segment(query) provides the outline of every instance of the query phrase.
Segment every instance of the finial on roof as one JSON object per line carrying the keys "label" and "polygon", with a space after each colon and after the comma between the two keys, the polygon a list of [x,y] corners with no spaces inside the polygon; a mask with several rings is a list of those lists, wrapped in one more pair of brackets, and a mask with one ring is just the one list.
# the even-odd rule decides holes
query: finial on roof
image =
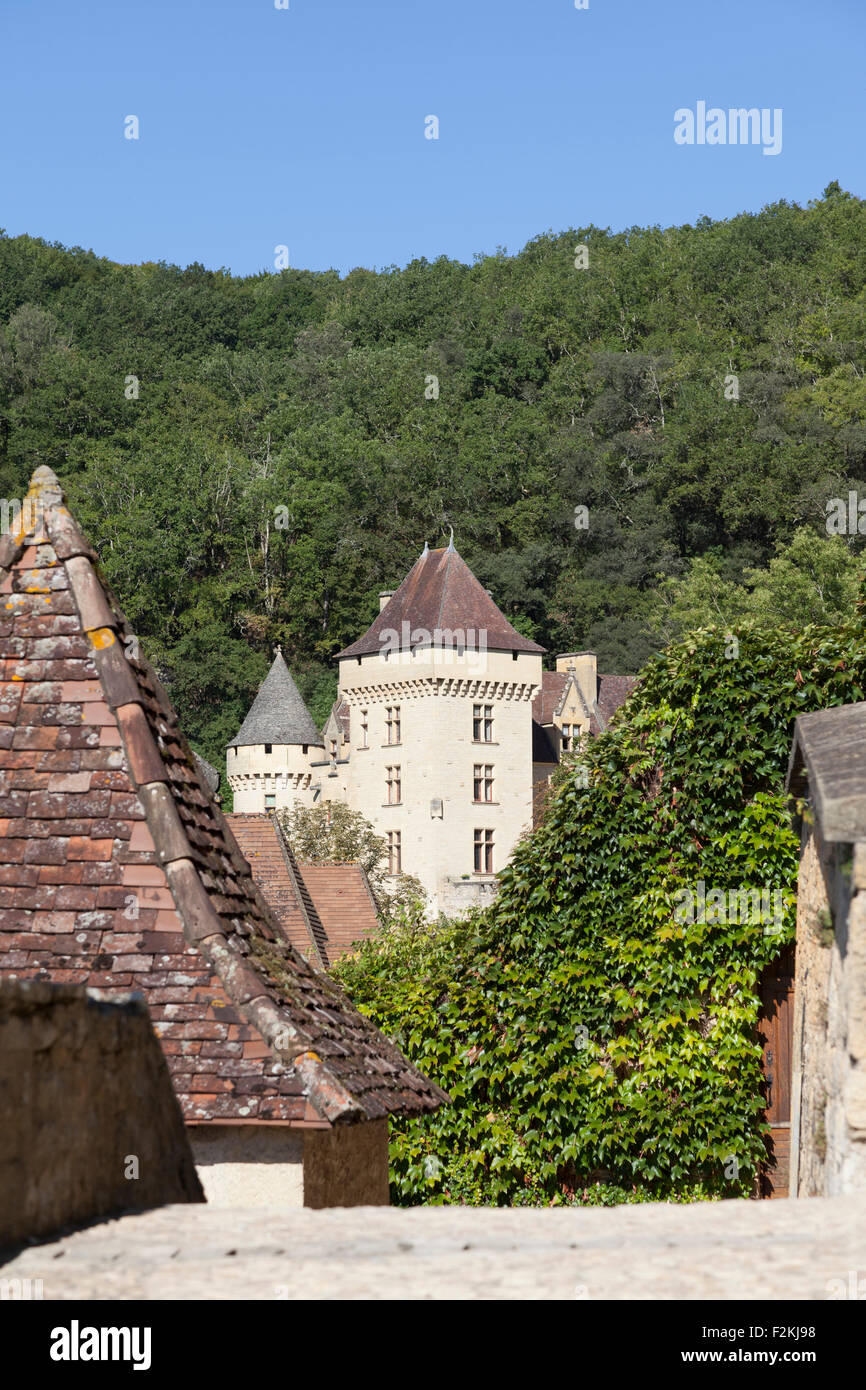
{"label": "finial on roof", "polygon": [[453,526],[448,529],[450,529],[450,536],[448,548],[449,553],[454,551],[454,531]]}
{"label": "finial on roof", "polygon": [[421,558],[425,558],[429,553],[429,546],[427,541],[425,539],[424,547]]}
{"label": "finial on roof", "polygon": [[281,648],[280,644],[276,644],[274,648],[274,657],[276,658],[281,656]]}

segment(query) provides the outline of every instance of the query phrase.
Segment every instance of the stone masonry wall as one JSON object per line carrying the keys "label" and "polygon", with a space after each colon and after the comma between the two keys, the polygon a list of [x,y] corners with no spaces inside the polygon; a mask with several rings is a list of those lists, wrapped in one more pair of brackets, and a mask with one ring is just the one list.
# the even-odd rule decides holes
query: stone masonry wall
{"label": "stone masonry wall", "polygon": [[118,995],[109,1002],[97,992],[75,985],[0,979],[0,1247],[97,1219],[170,1203],[203,1201],[178,1102],[144,1002]]}
{"label": "stone masonry wall", "polygon": [[798,893],[792,1101],[792,1159],[796,1166],[796,1196],[832,1196],[866,1189],[866,845],[848,846],[823,843],[819,828],[803,827]]}

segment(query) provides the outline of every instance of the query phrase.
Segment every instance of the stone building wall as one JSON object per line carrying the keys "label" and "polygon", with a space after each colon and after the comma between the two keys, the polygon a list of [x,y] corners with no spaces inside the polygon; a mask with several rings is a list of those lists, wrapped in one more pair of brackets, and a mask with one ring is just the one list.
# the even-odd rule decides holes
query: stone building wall
{"label": "stone building wall", "polygon": [[[494,833],[493,874],[504,868],[519,838],[532,823],[532,700],[541,684],[541,658],[533,653],[474,652],[462,659],[453,654],[418,651],[410,655],[401,652],[388,662],[378,655],[341,661],[340,691],[352,710],[351,760],[348,771],[348,802],[370,820],[383,838],[390,831],[402,832],[402,871],[420,877],[436,911],[443,906],[443,898],[453,896],[452,884],[466,874],[479,883],[474,867],[474,829],[491,829]],[[493,766],[494,802],[473,803],[473,768],[477,764]],[[493,706],[493,741],[489,744],[473,741],[473,708],[474,704]],[[385,711],[388,705],[401,706],[401,745],[386,744]],[[386,798],[386,767],[401,766],[402,804],[389,807]],[[367,748],[362,747],[360,710],[367,709]]]}
{"label": "stone building wall", "polygon": [[[281,809],[314,805],[313,784],[320,780],[318,774],[326,769],[311,767],[312,762],[324,759],[325,754],[321,746],[273,744],[270,753],[266,753],[265,744],[231,746],[226,749],[227,777],[233,796],[234,813],[261,813],[268,809]],[[274,797],[273,803],[265,798]]]}
{"label": "stone building wall", "polygon": [[823,843],[819,828],[803,825],[798,895],[792,1094],[792,1191],[798,1196],[833,1196],[866,1188],[866,845],[849,846]]}
{"label": "stone building wall", "polygon": [[127,996],[104,997],[81,986],[0,978],[0,1247],[96,1219],[171,1203],[203,1200],[180,1111],[165,1062],[143,1001]]}
{"label": "stone building wall", "polygon": [[278,1125],[190,1125],[190,1137],[197,1167],[208,1203],[221,1207],[302,1206],[317,1208],[388,1204],[389,1200],[388,1120],[323,1129],[294,1128]]}

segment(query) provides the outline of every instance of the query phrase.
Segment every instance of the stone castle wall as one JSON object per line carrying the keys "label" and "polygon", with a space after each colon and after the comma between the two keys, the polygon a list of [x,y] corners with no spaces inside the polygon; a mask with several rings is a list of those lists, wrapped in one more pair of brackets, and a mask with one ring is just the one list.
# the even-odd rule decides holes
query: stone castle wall
{"label": "stone castle wall", "polygon": [[[535,654],[483,653],[462,661],[419,651],[404,662],[402,652],[388,662],[378,655],[341,662],[341,692],[351,708],[351,748],[348,783],[348,803],[373,823],[379,835],[401,831],[403,871],[421,878],[435,908],[443,906],[442,897],[453,896],[450,885],[465,875],[480,883],[474,867],[474,829],[494,830],[494,875],[504,867],[522,833],[531,826],[533,785],[531,702],[541,683],[541,658]],[[476,764],[493,766],[494,802],[473,803],[473,769]],[[493,740],[488,743],[473,740],[473,705],[493,706]],[[387,805],[386,767],[401,767],[402,804]],[[400,705],[401,744],[387,744],[386,707]],[[361,709],[367,709],[368,747],[362,747]]]}

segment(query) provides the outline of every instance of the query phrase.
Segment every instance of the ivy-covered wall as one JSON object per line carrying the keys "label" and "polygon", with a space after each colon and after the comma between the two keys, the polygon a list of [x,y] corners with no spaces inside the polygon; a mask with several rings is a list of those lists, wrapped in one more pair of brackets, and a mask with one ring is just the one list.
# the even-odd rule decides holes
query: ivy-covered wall
{"label": "ivy-covered wall", "polygon": [[[756,1034],[758,974],[793,936],[798,846],[783,788],[795,717],[802,711],[863,699],[866,686],[866,640],[861,609],[848,625],[837,628],[702,630],[654,657],[616,723],[587,753],[588,787],[568,776],[555,795],[544,824],[522,843],[502,878],[501,896],[485,914],[432,931],[417,927],[384,935],[341,964],[339,973],[356,1000],[454,1100],[435,1117],[393,1127],[392,1195],[395,1202],[473,1202],[606,1201],[747,1194],[763,1154],[760,1046]],[[771,910],[742,921],[745,890],[767,895]]]}

